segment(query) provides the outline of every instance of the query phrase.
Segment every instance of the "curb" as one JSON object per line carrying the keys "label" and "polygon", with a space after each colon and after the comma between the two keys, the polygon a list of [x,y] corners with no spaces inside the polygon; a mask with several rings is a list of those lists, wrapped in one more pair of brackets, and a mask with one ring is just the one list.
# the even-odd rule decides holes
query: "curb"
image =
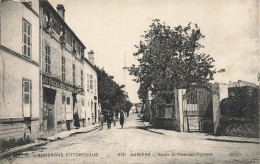
{"label": "curb", "polygon": [[[66,134],[68,135],[60,136],[56,136],[56,138],[54,134],[54,136],[51,136],[45,139],[50,142],[51,142],[66,138],[76,134],[87,133],[97,129],[99,127],[97,126],[93,126],[93,127],[86,130],[79,129],[70,133]],[[55,134],[57,135],[61,134],[59,133]]]}
{"label": "curb", "polygon": [[206,140],[213,141],[223,142],[227,142],[242,143],[246,143],[259,144],[259,140],[258,142],[256,141],[243,140],[239,140],[225,139],[218,139],[206,138]]}
{"label": "curb", "polygon": [[142,121],[146,130],[150,131],[150,132],[162,135],[166,135],[163,133],[154,131],[148,128],[148,126],[146,126],[144,121]]}
{"label": "curb", "polygon": [[19,152],[24,150],[29,149],[33,147],[36,147],[44,145],[49,142],[45,141],[45,142],[37,143],[33,143],[25,145],[12,148],[9,150],[0,154],[0,158],[1,158],[8,155]]}
{"label": "curb", "polygon": [[[260,140],[256,141],[246,140],[239,140],[239,138],[237,139],[228,139],[212,138],[205,138],[205,140],[213,141],[222,142],[227,142],[242,143],[249,143],[256,144],[260,144]],[[148,127],[144,122],[143,120],[143,122],[145,127],[148,131],[159,134],[166,135],[163,133],[154,131],[149,129]]]}

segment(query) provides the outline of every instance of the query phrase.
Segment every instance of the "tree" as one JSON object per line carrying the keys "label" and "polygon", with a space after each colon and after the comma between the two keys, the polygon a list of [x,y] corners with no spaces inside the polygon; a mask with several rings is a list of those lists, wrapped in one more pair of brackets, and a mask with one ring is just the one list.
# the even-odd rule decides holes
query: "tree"
{"label": "tree", "polygon": [[126,113],[131,103],[128,99],[128,97],[124,90],[123,92],[124,85],[120,85],[115,82],[104,70],[105,69],[99,69],[97,66],[96,68],[98,76],[98,91],[99,103],[101,104],[102,110],[108,110],[111,112],[116,114],[117,117],[119,112],[119,111],[123,109]]}
{"label": "tree", "polygon": [[[140,99],[145,100],[144,92],[151,89],[153,97],[161,97],[168,103],[173,100],[174,92],[174,88],[191,88],[193,83],[199,86],[209,87],[210,85],[209,81],[214,79],[213,75],[218,72],[214,69],[214,59],[207,54],[201,52],[200,49],[204,47],[199,42],[204,36],[201,32],[197,24],[192,24],[190,23],[184,27],[180,26],[172,28],[170,26],[166,26],[165,23],[161,24],[159,19],[154,19],[149,29],[142,37],[142,41],[140,41],[139,46],[134,45],[138,50],[132,55],[138,58],[139,64],[137,67],[134,63],[131,67],[126,67],[131,75],[133,75],[137,78],[133,80],[141,84],[138,93]],[[220,72],[226,71],[222,69],[222,70],[217,71]]]}

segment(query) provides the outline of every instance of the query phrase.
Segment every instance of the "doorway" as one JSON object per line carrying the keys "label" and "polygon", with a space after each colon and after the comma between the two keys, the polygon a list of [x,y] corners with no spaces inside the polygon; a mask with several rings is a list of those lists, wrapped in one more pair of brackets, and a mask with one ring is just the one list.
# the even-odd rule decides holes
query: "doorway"
{"label": "doorway", "polygon": [[54,106],[56,94],[56,90],[51,89],[47,88],[44,88],[43,91],[43,98],[44,96],[43,103],[43,121],[47,123],[44,125],[48,126],[44,128],[45,129],[47,128],[48,131],[53,130],[55,126],[55,119]]}

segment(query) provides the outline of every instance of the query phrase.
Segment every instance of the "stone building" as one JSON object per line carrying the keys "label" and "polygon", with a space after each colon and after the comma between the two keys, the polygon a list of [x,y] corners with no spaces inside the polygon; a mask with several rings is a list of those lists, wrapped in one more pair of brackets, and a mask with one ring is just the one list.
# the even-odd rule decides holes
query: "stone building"
{"label": "stone building", "polygon": [[100,104],[98,102],[98,91],[97,86],[98,80],[97,82],[98,77],[97,76],[97,72],[94,66],[94,52],[92,51],[91,50],[88,54],[88,59],[85,58],[84,69],[84,76],[86,77],[86,81],[84,86],[85,88],[85,101],[86,103],[84,112],[85,110],[86,114],[86,124],[88,125],[93,124],[98,122],[98,117],[99,113],[101,110]]}
{"label": "stone building", "polygon": [[65,10],[62,4],[56,7],[57,12],[48,1],[40,1],[40,36],[41,44],[40,42],[41,56],[41,79],[42,83],[41,90],[41,106],[40,110],[41,117],[40,128],[44,135],[51,134],[64,130],[69,130],[75,127],[75,123],[79,120],[81,126],[85,126],[87,114],[85,105],[90,105],[85,102],[85,88],[86,82],[85,80],[86,74],[84,70],[87,67],[83,64],[89,65],[84,56],[85,46],[66,23],[65,20]]}
{"label": "stone building", "polygon": [[2,1],[0,7],[0,18],[1,22],[0,29],[0,81],[0,138],[3,139],[27,137],[28,136],[32,138],[37,138],[39,133],[39,68],[40,64],[39,59],[39,3],[34,1],[29,3],[25,2],[6,1]]}

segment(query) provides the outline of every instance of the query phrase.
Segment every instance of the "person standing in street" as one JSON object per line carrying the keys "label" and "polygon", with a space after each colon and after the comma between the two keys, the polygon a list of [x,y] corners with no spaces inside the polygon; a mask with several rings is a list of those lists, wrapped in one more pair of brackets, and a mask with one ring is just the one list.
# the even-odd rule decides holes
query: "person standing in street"
{"label": "person standing in street", "polygon": [[108,129],[111,129],[111,123],[112,117],[110,112],[108,110],[107,117],[107,125]]}
{"label": "person standing in street", "polygon": [[121,128],[123,128],[124,122],[124,114],[123,110],[121,110],[120,115],[120,122]]}
{"label": "person standing in street", "polygon": [[79,120],[79,116],[77,111],[74,115],[74,127],[75,125],[76,129],[79,129],[80,125]]}
{"label": "person standing in street", "polygon": [[104,116],[102,112],[100,112],[99,117],[99,130],[103,130]]}

